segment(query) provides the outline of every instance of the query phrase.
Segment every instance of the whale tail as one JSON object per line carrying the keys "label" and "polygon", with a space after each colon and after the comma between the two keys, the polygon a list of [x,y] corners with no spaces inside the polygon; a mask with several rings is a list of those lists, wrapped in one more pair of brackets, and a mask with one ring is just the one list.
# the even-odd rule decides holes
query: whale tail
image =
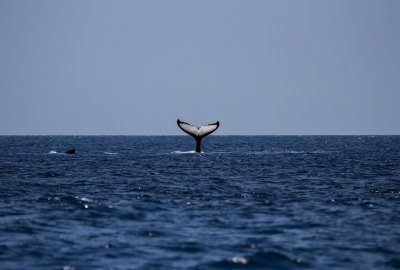
{"label": "whale tail", "polygon": [[195,138],[196,142],[196,152],[201,152],[201,140],[208,135],[214,132],[219,126],[219,121],[199,127],[194,126],[188,123],[181,121],[178,118],[177,123],[180,129],[181,129],[186,133]]}

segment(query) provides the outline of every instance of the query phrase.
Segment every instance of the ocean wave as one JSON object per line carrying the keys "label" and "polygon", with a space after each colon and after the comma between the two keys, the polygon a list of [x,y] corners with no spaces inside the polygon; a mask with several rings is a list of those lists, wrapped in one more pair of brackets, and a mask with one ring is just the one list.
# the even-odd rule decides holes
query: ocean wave
{"label": "ocean wave", "polygon": [[236,255],[211,264],[209,269],[218,268],[225,269],[229,269],[238,267],[241,269],[288,269],[305,267],[309,265],[300,258],[295,256],[287,255],[283,253],[276,251],[265,251],[259,250],[249,255]]}
{"label": "ocean wave", "polygon": [[87,209],[90,208],[96,208],[100,207],[111,208],[113,207],[105,205],[99,201],[85,197],[71,196],[69,196],[47,195],[49,196],[39,198],[39,201],[44,202],[46,202],[54,204],[59,204],[63,206],[70,206],[74,207]]}
{"label": "ocean wave", "polygon": [[316,150],[312,151],[296,150],[279,150],[275,151],[267,150],[263,150],[261,151],[255,151],[249,152],[246,154],[251,155],[277,155],[296,154],[327,154],[338,153],[338,151],[334,151]]}

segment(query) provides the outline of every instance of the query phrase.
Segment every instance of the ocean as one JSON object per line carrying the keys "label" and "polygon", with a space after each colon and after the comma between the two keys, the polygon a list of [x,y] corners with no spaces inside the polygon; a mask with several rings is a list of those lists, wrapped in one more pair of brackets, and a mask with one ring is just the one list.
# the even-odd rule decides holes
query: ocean
{"label": "ocean", "polygon": [[[400,269],[400,136],[223,136],[211,135],[203,140],[201,154],[194,153],[195,142],[190,136],[0,136],[0,269],[60,269],[64,270],[93,269]],[[63,154],[67,149],[76,148],[76,155]]]}

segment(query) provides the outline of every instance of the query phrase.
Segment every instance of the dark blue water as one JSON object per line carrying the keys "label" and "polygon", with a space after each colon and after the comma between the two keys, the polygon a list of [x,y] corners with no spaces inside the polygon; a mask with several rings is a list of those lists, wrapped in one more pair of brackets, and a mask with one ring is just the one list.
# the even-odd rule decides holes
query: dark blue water
{"label": "dark blue water", "polygon": [[[210,136],[203,141],[203,154],[193,154],[194,140],[188,136],[143,137],[126,136],[1,136],[0,141],[0,269],[289,269],[400,269],[400,136]],[[69,148],[77,148],[77,155],[61,154]]]}

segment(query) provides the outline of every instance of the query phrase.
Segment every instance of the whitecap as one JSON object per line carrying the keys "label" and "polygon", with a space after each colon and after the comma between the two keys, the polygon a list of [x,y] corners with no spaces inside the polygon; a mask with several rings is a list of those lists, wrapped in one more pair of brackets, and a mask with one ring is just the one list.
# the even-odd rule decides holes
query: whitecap
{"label": "whitecap", "polygon": [[304,154],[307,152],[303,151],[290,150],[288,151],[287,152],[287,153],[292,154]]}
{"label": "whitecap", "polygon": [[81,201],[89,202],[93,202],[93,200],[88,198],[82,197],[83,198],[78,197],[74,197],[77,199]]}
{"label": "whitecap", "polygon": [[115,152],[104,152],[105,154],[110,155],[116,155],[119,153]]}
{"label": "whitecap", "polygon": [[246,264],[248,263],[248,259],[244,258],[246,257],[239,256],[235,256],[230,259],[233,263],[238,264]]}

